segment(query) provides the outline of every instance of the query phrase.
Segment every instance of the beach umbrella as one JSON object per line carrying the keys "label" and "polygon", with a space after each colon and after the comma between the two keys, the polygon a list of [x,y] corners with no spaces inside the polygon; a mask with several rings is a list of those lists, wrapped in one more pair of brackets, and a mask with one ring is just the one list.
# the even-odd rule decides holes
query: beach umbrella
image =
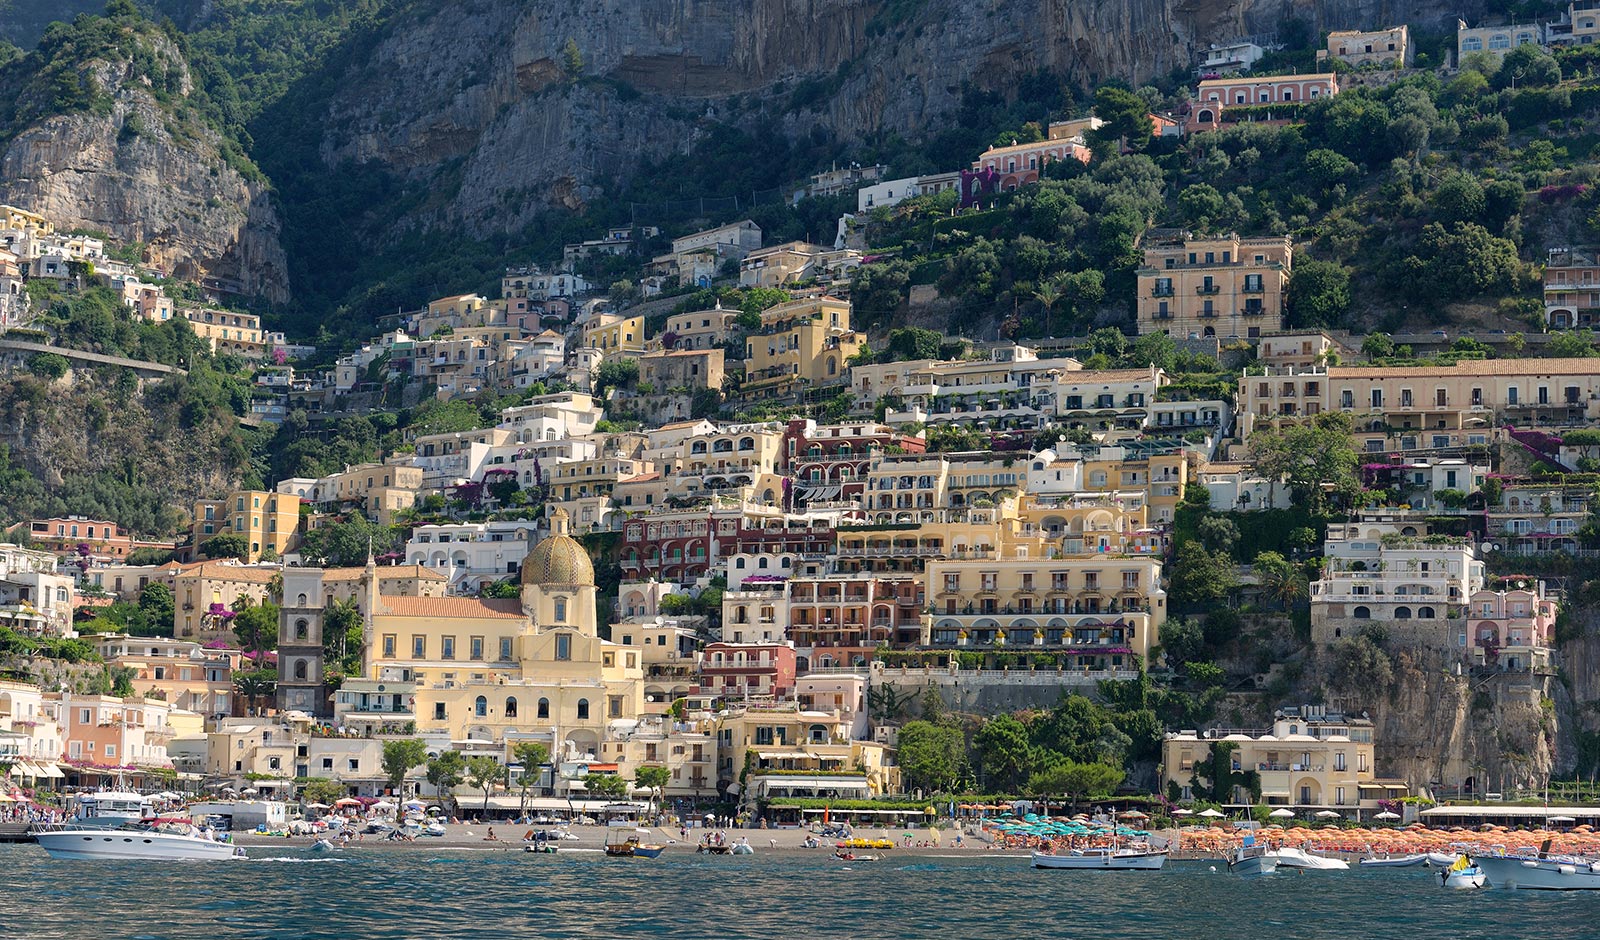
{"label": "beach umbrella", "polygon": [[1547,822],[1554,823],[1569,823],[1576,822],[1576,819],[1573,817],[1562,815],[1554,816],[1548,818]]}
{"label": "beach umbrella", "polygon": [[354,798],[346,797],[336,801],[334,805],[338,807],[355,807],[363,805],[361,801]]}
{"label": "beach umbrella", "polygon": [[1375,818],[1385,820],[1396,820],[1402,818],[1397,814],[1386,810],[1375,814]]}
{"label": "beach umbrella", "polygon": [[1269,815],[1270,818],[1292,818],[1296,815],[1292,810],[1284,809],[1273,810]]}
{"label": "beach umbrella", "polygon": [[1208,809],[1199,813],[1199,816],[1210,819],[1223,818],[1225,814],[1214,809]]}
{"label": "beach umbrella", "polygon": [[1193,815],[1193,811],[1181,808],[1172,810],[1169,815],[1175,817],[1184,817]]}
{"label": "beach umbrella", "polygon": [[242,791],[243,795],[253,796],[259,794],[259,790],[255,788],[247,788]]}
{"label": "beach umbrella", "polygon": [[305,808],[316,810],[325,810],[331,808],[328,804],[324,804],[319,802],[313,802],[305,805]]}
{"label": "beach umbrella", "polygon": [[1141,820],[1151,818],[1146,814],[1136,810],[1130,810],[1119,814],[1122,819],[1130,819]]}
{"label": "beach umbrella", "polygon": [[1335,811],[1327,810],[1323,810],[1314,814],[1316,818],[1329,819],[1341,818],[1341,814]]}

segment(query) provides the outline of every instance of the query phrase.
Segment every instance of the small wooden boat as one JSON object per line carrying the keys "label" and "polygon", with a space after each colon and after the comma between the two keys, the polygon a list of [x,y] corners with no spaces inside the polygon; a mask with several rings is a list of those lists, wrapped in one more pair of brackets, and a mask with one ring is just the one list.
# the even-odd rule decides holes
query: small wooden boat
{"label": "small wooden boat", "polygon": [[647,829],[615,829],[608,832],[604,849],[607,856],[614,857],[630,857],[657,858],[664,850],[664,845],[646,841],[652,834]]}

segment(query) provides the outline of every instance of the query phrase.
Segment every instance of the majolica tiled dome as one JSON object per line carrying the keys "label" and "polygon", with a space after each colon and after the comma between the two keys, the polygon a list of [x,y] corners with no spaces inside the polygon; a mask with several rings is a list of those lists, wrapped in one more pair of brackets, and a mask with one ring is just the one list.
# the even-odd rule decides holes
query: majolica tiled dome
{"label": "majolica tiled dome", "polygon": [[551,514],[551,535],[537,543],[524,560],[521,569],[521,583],[543,585],[591,585],[595,583],[592,561],[583,546],[569,534],[569,518],[566,511],[558,508]]}

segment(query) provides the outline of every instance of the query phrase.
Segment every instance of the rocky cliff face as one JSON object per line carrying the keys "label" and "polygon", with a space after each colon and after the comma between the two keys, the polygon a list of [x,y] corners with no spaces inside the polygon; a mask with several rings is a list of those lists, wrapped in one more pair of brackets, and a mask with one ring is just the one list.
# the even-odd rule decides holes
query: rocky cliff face
{"label": "rocky cliff face", "polygon": [[146,244],[145,262],[172,275],[210,284],[234,293],[280,301],[289,297],[285,258],[278,240],[279,224],[266,183],[240,158],[226,159],[220,134],[186,113],[193,82],[182,56],[164,36],[142,37],[143,48],[172,75],[166,102],[159,100],[142,71],[121,56],[98,58],[76,65],[77,74],[96,100],[95,108],[46,116],[16,130],[0,151],[0,201],[45,214],[62,227],[103,230],[119,241]]}
{"label": "rocky cliff face", "polygon": [[[1023,76],[1046,69],[1084,88],[1113,77],[1137,82],[1190,65],[1208,42],[1275,33],[1289,16],[1321,29],[1404,21],[1433,24],[1459,11],[1434,0],[1332,2],[1328,0],[986,0],[603,0],[579,4],[477,2],[422,8],[396,20],[366,58],[349,67],[326,111],[325,163],[377,164],[418,181],[446,165],[461,165],[452,194],[427,206],[424,225],[451,219],[511,231],[552,205],[571,207],[618,184],[643,159],[681,149],[703,131],[706,120],[739,122],[777,101],[788,132],[801,135],[821,126],[848,140],[886,131],[912,138],[950,119],[966,85],[1008,93]],[[562,52],[570,39],[582,58],[581,77]],[[789,98],[802,81],[813,85],[804,103]]]}

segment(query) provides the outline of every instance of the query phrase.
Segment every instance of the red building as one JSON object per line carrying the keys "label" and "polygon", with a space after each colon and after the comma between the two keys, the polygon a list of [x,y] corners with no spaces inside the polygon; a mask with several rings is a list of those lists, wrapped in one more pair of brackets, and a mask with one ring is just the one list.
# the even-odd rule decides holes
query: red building
{"label": "red building", "polygon": [[788,495],[790,508],[828,507],[841,502],[858,506],[865,491],[865,477],[873,452],[892,446],[905,453],[924,453],[927,445],[923,438],[898,432],[887,426],[869,422],[819,425],[809,420],[796,419],[788,422],[781,444],[780,469],[792,477],[793,483]]}
{"label": "red building", "polygon": [[728,700],[763,698],[779,700],[791,697],[796,685],[796,654],[794,648],[786,644],[745,644],[711,643],[701,651],[699,665],[701,691]]}
{"label": "red building", "polygon": [[620,564],[624,577],[630,580],[658,579],[665,581],[689,582],[705,574],[716,561],[738,552],[740,532],[747,526],[745,509],[705,507],[657,512],[628,521],[623,528]]}
{"label": "red building", "polygon": [[[64,559],[88,558],[92,561],[104,563],[121,563],[133,549],[148,547],[166,551],[174,550],[176,543],[137,539],[116,523],[77,516],[33,520],[25,525],[28,536],[40,550],[48,551]],[[8,531],[15,534],[23,529],[23,524],[19,524]]]}
{"label": "red building", "polygon": [[789,637],[797,649],[808,651],[808,668],[869,662],[876,650],[883,646],[910,647],[920,642],[921,612],[924,602],[924,589],[919,576],[881,577],[854,575],[835,575],[818,578],[794,578],[789,583]]}

